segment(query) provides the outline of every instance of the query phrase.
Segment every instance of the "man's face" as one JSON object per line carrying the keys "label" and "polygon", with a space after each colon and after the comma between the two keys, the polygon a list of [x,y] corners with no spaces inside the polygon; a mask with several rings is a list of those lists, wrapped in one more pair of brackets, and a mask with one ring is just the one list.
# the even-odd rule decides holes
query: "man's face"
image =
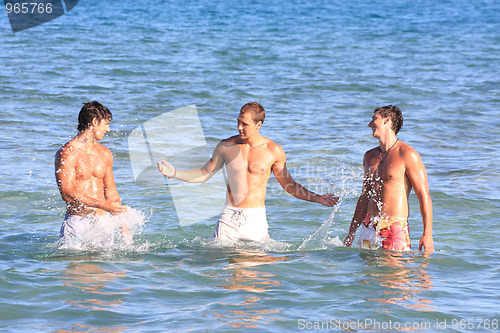
{"label": "man's face", "polygon": [[94,135],[96,140],[98,141],[102,140],[102,139],[106,133],[110,131],[109,123],[110,123],[109,119],[103,119],[99,121],[94,118],[93,122],[94,124]]}
{"label": "man's face", "polygon": [[237,120],[238,122],[238,129],[239,135],[241,139],[246,139],[251,137],[256,133],[258,133],[260,126],[261,128],[262,123],[259,121],[256,125],[253,119],[252,115],[249,111],[244,113],[240,113],[240,114]]}
{"label": "man's face", "polygon": [[386,123],[385,119],[381,117],[381,116],[378,111],[372,116],[372,120],[369,122],[368,127],[370,127],[372,129],[372,133],[374,137],[378,137],[381,133],[382,128],[383,128]]}

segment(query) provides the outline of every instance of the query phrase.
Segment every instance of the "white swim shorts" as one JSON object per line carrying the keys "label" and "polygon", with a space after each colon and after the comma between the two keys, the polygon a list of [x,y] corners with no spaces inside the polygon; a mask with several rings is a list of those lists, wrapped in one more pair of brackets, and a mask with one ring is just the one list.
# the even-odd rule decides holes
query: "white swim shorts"
{"label": "white swim shorts", "polygon": [[92,216],[84,216],[68,215],[67,213],[61,227],[60,232],[61,240],[65,243],[77,243],[81,244],[86,243],[90,243],[97,246],[109,246],[114,244],[114,227],[110,227],[106,222],[110,218],[106,215],[98,217]]}
{"label": "white swim shorts", "polygon": [[246,240],[258,242],[263,242],[271,240],[268,234],[268,226],[265,207],[259,208],[240,208],[228,206],[225,206],[218,220],[213,236],[215,238],[234,241],[237,240]]}

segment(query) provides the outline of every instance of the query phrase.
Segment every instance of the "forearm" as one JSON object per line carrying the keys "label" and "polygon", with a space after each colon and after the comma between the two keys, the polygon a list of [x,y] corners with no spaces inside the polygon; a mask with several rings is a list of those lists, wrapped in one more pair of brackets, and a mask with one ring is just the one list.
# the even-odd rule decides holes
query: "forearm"
{"label": "forearm", "polygon": [[101,200],[87,196],[83,194],[74,192],[69,192],[65,192],[62,196],[64,200],[64,201],[73,206],[79,206],[93,208],[97,208],[101,209],[104,204],[104,200]]}
{"label": "forearm", "polygon": [[432,217],[432,205],[430,196],[427,192],[427,194],[423,196],[419,196],[420,202],[420,207],[423,223],[423,233],[421,238],[419,242],[419,249],[421,252],[424,248],[425,253],[431,253],[434,251],[434,247],[432,231],[433,218]]}
{"label": "forearm", "polygon": [[366,195],[361,195],[358,200],[353,217],[349,230],[349,235],[354,234],[359,226],[363,221],[367,213],[368,201],[368,197],[364,196]]}
{"label": "forearm", "polygon": [[212,176],[213,175],[207,172],[202,169],[196,169],[194,170],[185,171],[175,170],[173,178],[179,179],[179,180],[191,183],[199,183],[204,182],[211,178]]}
{"label": "forearm", "polygon": [[423,235],[427,235],[432,236],[433,230],[433,219],[432,204],[431,200],[430,195],[427,195],[420,200],[420,209],[422,217],[423,225]]}
{"label": "forearm", "polygon": [[299,199],[312,202],[319,202],[321,195],[319,195],[311,191],[310,191],[300,184],[294,182],[285,186],[285,191],[290,194]]}
{"label": "forearm", "polygon": [[79,208],[94,208],[101,209],[107,211],[112,211],[111,205],[114,201],[111,199],[102,199],[91,197],[80,192],[74,191],[66,191],[62,196],[65,201],[70,205]]}
{"label": "forearm", "polygon": [[351,246],[355,236],[356,231],[359,226],[363,221],[365,216],[366,216],[368,199],[365,195],[361,195],[358,200],[352,221],[349,230],[348,234],[344,241],[344,246]]}

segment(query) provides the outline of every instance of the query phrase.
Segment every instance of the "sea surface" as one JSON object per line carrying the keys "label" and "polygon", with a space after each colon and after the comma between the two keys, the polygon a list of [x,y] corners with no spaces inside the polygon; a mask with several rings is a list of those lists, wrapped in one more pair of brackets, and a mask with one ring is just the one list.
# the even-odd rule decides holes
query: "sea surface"
{"label": "sea surface", "polygon": [[[496,0],[254,1],[111,1],[83,0],[66,15],[32,29],[12,34],[4,7],[0,13],[0,332],[300,332],[304,331],[411,332],[498,332],[500,301],[500,170],[500,2]],[[281,145],[287,153],[287,165],[296,180],[317,193],[336,192],[342,199],[334,209],[290,197],[274,179],[268,184],[266,205],[272,243],[264,245],[247,243],[223,244],[211,240],[217,216],[210,214],[224,187],[192,187],[194,194],[176,203],[179,182],[167,181],[154,172],[154,160],[163,152],[196,137],[206,160],[217,141],[236,134],[236,119],[242,104],[258,100],[267,110],[261,133]],[[361,188],[363,153],[379,144],[367,126],[376,107],[390,104],[399,105],[406,120],[398,138],[418,150],[426,167],[433,204],[435,253],[427,257],[417,250],[423,224],[415,194],[410,197],[412,252],[402,253],[342,247]],[[123,217],[134,229],[134,245],[126,245],[118,238],[114,246],[61,246],[57,240],[66,209],[54,181],[54,153],[76,134],[77,117],[83,101],[101,101],[114,114],[110,132],[102,141],[113,153],[115,181],[123,202],[132,209]],[[131,147],[130,135],[138,128],[149,134],[145,124],[158,123],[159,116],[187,107],[197,110],[190,123],[164,122],[162,131],[178,141]],[[154,147],[147,173],[133,169],[133,157]],[[181,214],[203,212],[208,216],[197,222],[181,223]],[[190,150],[174,152],[169,153],[190,162]]]}

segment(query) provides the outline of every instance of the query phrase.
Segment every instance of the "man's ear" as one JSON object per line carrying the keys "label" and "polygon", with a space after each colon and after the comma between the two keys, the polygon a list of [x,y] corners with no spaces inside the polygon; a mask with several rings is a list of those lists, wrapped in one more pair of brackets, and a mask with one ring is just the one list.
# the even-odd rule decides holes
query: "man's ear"
{"label": "man's ear", "polygon": [[262,121],[258,121],[256,125],[259,130],[262,125]]}
{"label": "man's ear", "polygon": [[99,125],[100,121],[95,117],[93,118],[91,123],[93,127],[95,127]]}

